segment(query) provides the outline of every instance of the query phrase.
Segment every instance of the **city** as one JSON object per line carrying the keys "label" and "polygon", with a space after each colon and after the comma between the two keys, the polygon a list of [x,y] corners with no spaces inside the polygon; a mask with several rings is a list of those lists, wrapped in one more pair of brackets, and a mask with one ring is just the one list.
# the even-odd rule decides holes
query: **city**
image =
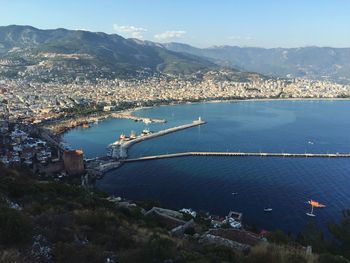
{"label": "city", "polygon": [[70,84],[65,84],[57,82],[41,83],[6,79],[0,80],[2,107],[7,107],[9,111],[9,119],[18,119],[30,123],[37,123],[58,118],[71,109],[79,106],[97,108],[101,111],[122,110],[128,108],[161,104],[180,103],[217,100],[244,99],[295,98],[323,98],[327,99],[338,98],[346,98],[350,96],[350,85],[339,84],[327,81],[323,81],[303,79],[254,79],[248,82],[243,82],[220,80],[231,73],[223,71],[218,72],[209,72],[205,74],[202,80],[186,80],[182,78],[170,77],[152,77],[139,80],[128,79],[100,80],[96,83]]}

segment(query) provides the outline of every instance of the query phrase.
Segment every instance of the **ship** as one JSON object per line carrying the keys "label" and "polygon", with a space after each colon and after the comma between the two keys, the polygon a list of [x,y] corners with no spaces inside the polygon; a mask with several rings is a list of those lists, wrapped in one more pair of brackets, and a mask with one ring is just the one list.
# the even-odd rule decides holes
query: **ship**
{"label": "ship", "polygon": [[136,133],[133,131],[131,131],[130,135],[130,139],[136,139],[137,137]]}
{"label": "ship", "polygon": [[149,124],[152,123],[152,120],[148,118],[144,118],[146,119],[143,119],[143,121],[145,124]]}
{"label": "ship", "polygon": [[146,136],[152,133],[152,132],[147,128],[143,130],[141,134],[141,136]]}

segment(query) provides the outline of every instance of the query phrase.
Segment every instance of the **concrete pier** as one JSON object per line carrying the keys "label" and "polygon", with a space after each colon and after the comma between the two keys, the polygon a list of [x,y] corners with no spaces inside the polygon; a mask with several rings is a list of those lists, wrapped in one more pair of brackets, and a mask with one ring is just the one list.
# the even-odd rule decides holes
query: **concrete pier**
{"label": "concrete pier", "polygon": [[166,123],[166,120],[164,119],[149,118],[136,116],[131,113],[133,112],[127,111],[123,112],[121,112],[111,113],[111,117],[115,118],[119,118],[128,119],[140,122],[149,123]]}
{"label": "concrete pier", "polygon": [[112,157],[125,158],[123,159],[127,158],[127,152],[128,148],[135,144],[143,141],[146,140],[158,137],[165,135],[182,130],[202,125],[207,123],[199,118],[200,119],[196,120],[189,124],[182,125],[167,129],[152,133],[142,136],[138,136],[137,138],[127,141],[117,141],[108,146],[112,149]]}
{"label": "concrete pier", "polygon": [[152,160],[160,159],[175,158],[179,157],[196,156],[221,156],[242,157],[247,157],[251,156],[256,157],[300,157],[309,158],[307,157],[314,158],[350,158],[350,154],[346,153],[330,153],[332,154],[326,153],[276,153],[254,152],[185,152],[181,153],[165,154],[161,155],[149,156],[137,158],[127,159],[122,162],[132,162]]}

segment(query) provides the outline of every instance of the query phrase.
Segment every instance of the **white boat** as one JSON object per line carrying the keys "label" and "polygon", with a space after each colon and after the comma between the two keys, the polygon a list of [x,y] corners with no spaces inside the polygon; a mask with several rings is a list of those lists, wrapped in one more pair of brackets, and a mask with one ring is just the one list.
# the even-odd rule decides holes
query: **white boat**
{"label": "white boat", "polygon": [[141,136],[145,136],[151,134],[151,131],[147,128],[143,130],[141,134]]}
{"label": "white boat", "polygon": [[135,132],[133,131],[132,130],[129,138],[132,139],[136,139],[137,136]]}
{"label": "white boat", "polygon": [[269,207],[265,208],[264,207],[264,212],[271,212],[273,209]]}
{"label": "white boat", "polygon": [[307,216],[314,217],[317,215],[313,214],[313,210],[314,206],[312,205],[311,204],[311,209],[310,213],[306,213]]}

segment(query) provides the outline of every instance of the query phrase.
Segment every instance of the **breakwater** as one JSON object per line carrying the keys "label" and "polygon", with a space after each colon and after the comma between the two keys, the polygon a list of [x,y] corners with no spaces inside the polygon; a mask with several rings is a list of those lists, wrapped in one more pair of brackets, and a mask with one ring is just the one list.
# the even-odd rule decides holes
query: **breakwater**
{"label": "breakwater", "polygon": [[127,152],[128,148],[137,143],[150,139],[162,136],[167,135],[167,134],[194,127],[207,123],[199,118],[200,119],[196,120],[189,124],[186,124],[174,127],[156,132],[141,136],[139,136],[131,140],[125,141],[121,141],[119,140],[109,145],[109,148],[111,148],[112,155],[110,156],[118,158],[123,158],[123,159],[127,158]]}
{"label": "breakwater", "polygon": [[141,157],[137,158],[127,159],[122,162],[132,162],[162,159],[193,156],[218,156],[247,157],[251,156],[252,157],[288,157],[321,158],[350,158],[350,154],[346,153],[276,153],[254,152],[181,152],[183,153],[178,153],[158,155]]}

